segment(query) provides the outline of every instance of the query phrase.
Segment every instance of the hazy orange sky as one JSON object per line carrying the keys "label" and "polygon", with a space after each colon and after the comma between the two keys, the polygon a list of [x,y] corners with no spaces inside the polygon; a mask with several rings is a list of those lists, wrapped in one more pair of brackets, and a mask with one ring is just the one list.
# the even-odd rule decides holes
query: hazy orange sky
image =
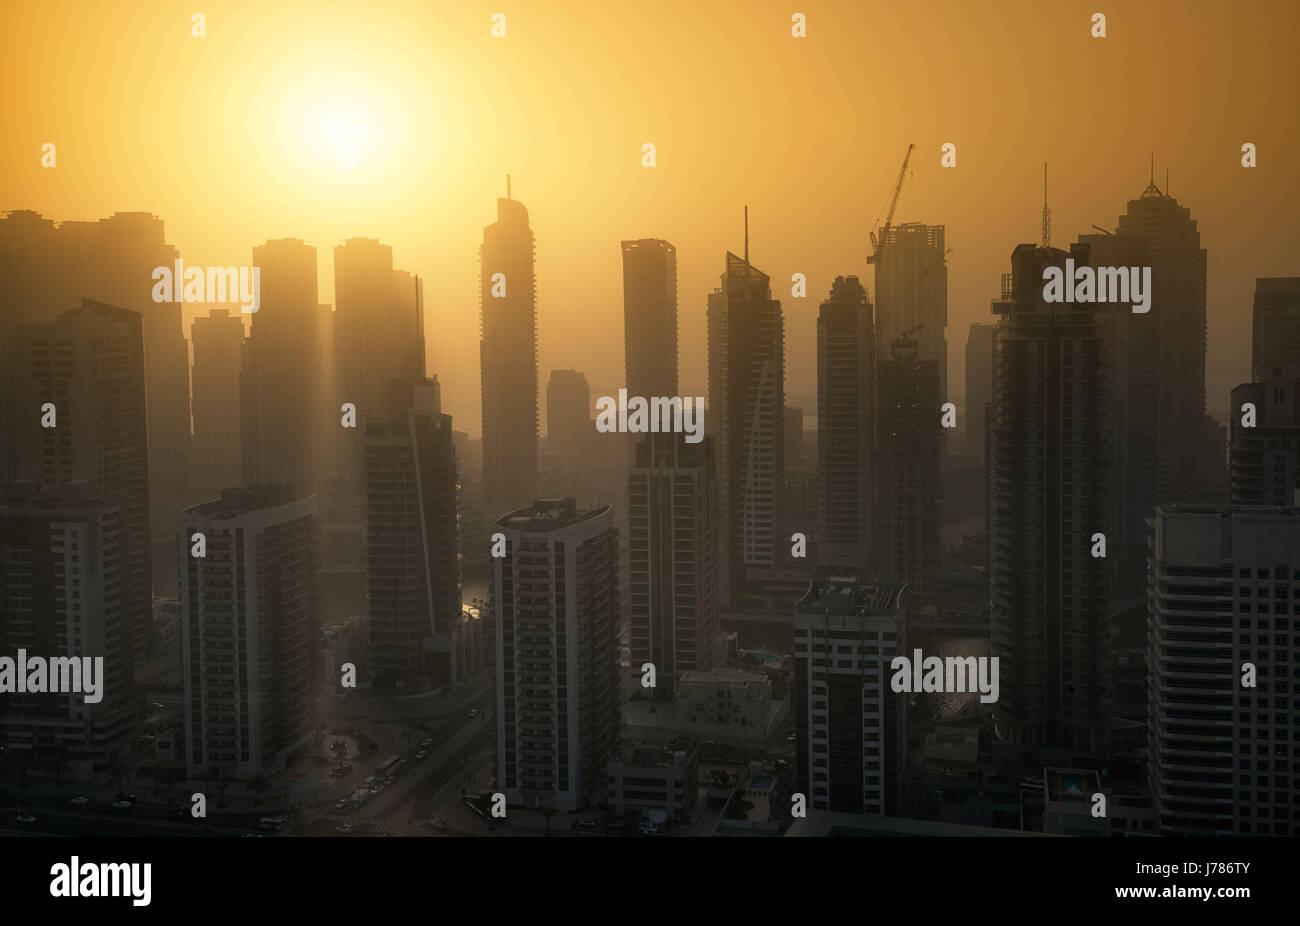
{"label": "hazy orange sky", "polygon": [[[2,0],[0,210],[34,209],[57,221],[147,210],[166,220],[167,239],[189,264],[248,264],[253,246],[275,237],[300,237],[318,246],[321,301],[333,300],[332,247],[353,236],[377,237],[393,247],[395,266],[425,276],[430,360],[457,426],[478,433],[477,248],[509,171],[536,233],[541,395],[551,368],[581,368],[597,393],[623,384],[620,239],[663,236],[678,247],[681,391],[706,393],[705,305],[729,250],[742,249],[742,207],[750,205],[752,263],[770,276],[786,311],[788,401],[815,411],[815,317],[835,275],[859,274],[871,289],[867,235],[889,193],[908,142],[918,145],[895,219],[948,226],[951,384],[960,391],[967,324],[985,320],[1014,246],[1039,240],[1042,161],[1050,162],[1053,244],[1062,248],[1096,224],[1109,228],[1147,183],[1150,154],[1198,223],[1209,255],[1209,408],[1226,408],[1228,388],[1249,378],[1250,311],[1255,276],[1300,276],[1297,4],[1178,2],[764,2],[366,2],[24,3]],[[808,275],[808,298],[791,299],[788,280],[795,271]],[[940,145],[957,145],[957,168],[939,168]],[[1107,13],[1107,38],[1090,37],[1092,12]],[[355,166],[343,166],[339,141],[355,135]],[[1258,146],[1258,168],[1240,166],[1242,143]],[[794,12],[807,16],[807,39],[790,37]],[[57,145],[57,168],[39,166],[45,142]],[[657,145],[657,167],[641,167],[642,143]],[[192,13],[206,14],[206,38],[191,37]],[[506,14],[506,38],[490,36],[495,12]]]}

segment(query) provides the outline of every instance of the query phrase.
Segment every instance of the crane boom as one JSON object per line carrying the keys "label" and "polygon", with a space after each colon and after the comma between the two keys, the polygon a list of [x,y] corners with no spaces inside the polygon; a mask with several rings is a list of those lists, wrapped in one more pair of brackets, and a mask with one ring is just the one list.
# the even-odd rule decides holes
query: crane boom
{"label": "crane boom", "polygon": [[870,231],[870,237],[873,247],[873,253],[866,258],[869,265],[878,263],[885,247],[888,233],[905,178],[910,156],[915,147],[914,143],[909,145],[893,191],[888,211],[882,231],[883,238],[878,242],[874,230]]}

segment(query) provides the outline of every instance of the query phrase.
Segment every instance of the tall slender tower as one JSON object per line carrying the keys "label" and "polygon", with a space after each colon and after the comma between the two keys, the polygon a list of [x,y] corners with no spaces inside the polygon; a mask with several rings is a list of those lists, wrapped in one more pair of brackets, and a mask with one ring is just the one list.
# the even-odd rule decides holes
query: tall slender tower
{"label": "tall slender tower", "polygon": [[260,268],[261,306],[253,316],[241,376],[242,454],[244,485],[276,484],[289,486],[297,496],[313,494],[318,489],[323,399],[320,383],[319,352],[320,309],[317,300],[316,249],[297,239],[279,239],[253,249],[253,265]]}
{"label": "tall slender tower", "polygon": [[987,434],[991,633],[992,650],[1002,659],[1003,679],[994,717],[1001,735],[1015,742],[1095,749],[1105,741],[1114,696],[1109,616],[1110,573],[1105,558],[1093,557],[1094,533],[1107,531],[1102,343],[1090,303],[1045,303],[1043,297],[1043,270],[1073,257],[1077,266],[1089,262],[1088,247],[1075,244],[1069,253],[1022,244],[1012,253],[1012,273],[1004,275],[1002,298],[993,302],[993,312],[1001,317],[995,339],[994,385]]}
{"label": "tall slender tower", "polygon": [[241,471],[240,374],[244,326],[241,315],[230,315],[229,310],[213,308],[209,315],[196,318],[192,327],[194,358],[192,371],[194,428],[193,441],[195,452],[192,470],[194,479],[204,486],[215,488],[239,484]]}
{"label": "tall slender tower", "polygon": [[1222,469],[1223,445],[1209,436],[1205,392],[1206,330],[1206,278],[1207,254],[1189,210],[1156,186],[1153,178],[1139,198],[1128,201],[1127,212],[1119,218],[1117,234],[1145,240],[1152,269],[1152,301],[1150,311],[1159,328],[1158,428],[1156,436],[1160,466],[1157,494],[1161,505],[1190,500],[1198,467],[1216,463]]}
{"label": "tall slender tower", "polygon": [[828,299],[821,306],[817,324],[818,372],[818,516],[820,540],[819,560],[822,565],[846,567],[849,572],[867,574],[871,540],[875,425],[875,354],[871,300],[856,276],[836,277]]}
{"label": "tall slender tower", "polygon": [[936,362],[940,377],[940,395],[947,395],[947,352],[946,331],[948,316],[945,226],[905,223],[881,229],[880,255],[875,264],[876,340],[877,359],[890,360],[892,340],[909,331],[919,342],[918,358]]}
{"label": "tall slender tower", "polygon": [[720,287],[708,298],[709,413],[706,426],[717,438],[717,458],[722,493],[726,543],[724,601],[733,602],[743,595],[749,569],[770,570],[780,561],[784,457],[784,327],[781,302],[773,299],[768,276],[751,267],[748,260],[747,220],[745,258],[728,253]]}
{"label": "tall slender tower", "polygon": [[486,227],[480,251],[481,367],[485,505],[501,512],[527,504],[535,497],[538,466],[538,388],[534,240],[525,206],[511,198],[507,177],[507,198],[498,198],[498,221]]}
{"label": "tall slender tower", "polygon": [[673,245],[661,239],[640,239],[622,241],[626,383],[629,396],[671,396],[677,394],[678,383],[676,250]]}

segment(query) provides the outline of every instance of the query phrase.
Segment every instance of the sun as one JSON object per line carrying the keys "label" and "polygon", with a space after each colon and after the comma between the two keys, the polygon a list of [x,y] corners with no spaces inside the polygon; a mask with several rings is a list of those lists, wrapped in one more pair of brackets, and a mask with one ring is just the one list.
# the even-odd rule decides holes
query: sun
{"label": "sun", "polygon": [[324,113],[320,123],[321,140],[330,158],[345,167],[355,167],[362,143],[366,135],[365,127],[354,114],[342,108],[335,108]]}

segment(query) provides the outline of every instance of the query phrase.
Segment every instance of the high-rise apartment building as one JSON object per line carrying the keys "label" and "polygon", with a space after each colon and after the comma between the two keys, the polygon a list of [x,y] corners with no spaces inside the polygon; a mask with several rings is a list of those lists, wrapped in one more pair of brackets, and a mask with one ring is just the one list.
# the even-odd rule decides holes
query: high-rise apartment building
{"label": "high-rise apartment building", "polygon": [[377,686],[416,690],[452,681],[446,667],[435,664],[433,640],[438,634],[450,635],[461,624],[461,596],[457,509],[457,468],[450,416],[441,413],[439,385],[435,379],[391,379],[389,401],[367,421],[364,443],[366,569],[370,673]]}
{"label": "high-rise apartment building", "polygon": [[121,616],[129,629],[130,655],[137,667],[146,656],[152,624],[151,546],[149,536],[150,481],[143,330],[141,316],[134,311],[83,299],[80,308],[69,310],[52,323],[18,325],[14,335],[13,395],[15,448],[12,477],[53,490],[69,482],[86,482],[106,503],[120,506],[119,537],[120,579],[127,590]]}
{"label": "high-rise apartment building", "polygon": [[658,239],[622,240],[626,384],[629,394],[647,397],[677,395],[678,385],[676,249],[670,242]]}
{"label": "high-rise apartment building", "polygon": [[630,620],[630,654],[633,673],[640,677],[640,667],[648,662],[656,667],[657,686],[646,694],[654,700],[672,701],[675,693],[675,679],[683,671],[708,670],[721,663],[721,634],[719,625],[718,578],[721,536],[713,438],[691,445],[681,433],[646,434],[638,441],[628,479],[628,528]]}
{"label": "high-rise apartment building", "polygon": [[821,564],[866,572],[870,557],[874,479],[875,354],[871,300],[856,276],[836,277],[828,299],[822,303],[817,323],[818,429],[818,514]]}
{"label": "high-rise apartment building", "polygon": [[1240,385],[1232,390],[1232,411],[1230,421],[1230,447],[1231,503],[1235,505],[1265,505],[1288,506],[1297,504],[1297,493],[1300,489],[1300,365],[1266,364],[1256,368],[1254,382]]}
{"label": "high-rise apartment building", "polygon": [[918,359],[936,362],[940,379],[940,394],[947,396],[947,353],[946,330],[948,319],[945,226],[905,223],[881,230],[879,258],[875,262],[876,350],[879,361],[890,360],[892,341],[905,334],[918,340]]}
{"label": "high-rise apartment building", "polygon": [[316,249],[297,239],[278,239],[253,248],[253,266],[260,268],[261,306],[252,316],[250,336],[246,342],[241,377],[242,464],[244,485],[271,484],[289,486],[296,496],[313,494],[319,485],[324,401],[319,360],[321,315],[317,297]]}
{"label": "high-rise apartment building", "polygon": [[1295,675],[1300,649],[1300,507],[1176,506],[1157,510],[1152,545],[1148,629],[1148,772],[1160,831],[1167,835],[1300,835],[1300,821],[1293,813],[1300,791],[1296,770],[1300,725]]}
{"label": "high-rise apartment building", "polygon": [[784,324],[780,300],[773,300],[768,276],[728,251],[721,286],[708,297],[708,335],[709,393],[706,429],[717,438],[717,458],[725,532],[724,601],[729,603],[744,593],[750,570],[771,571],[780,558],[784,460]]}
{"label": "high-rise apartment building", "polygon": [[905,697],[891,690],[891,660],[903,648],[903,585],[866,583],[855,577],[830,577],[815,580],[796,608],[794,624],[794,716],[797,742],[796,777],[798,790],[806,795],[811,809],[858,814],[896,815],[907,750]]}
{"label": "high-rise apartment building", "polygon": [[[215,771],[222,778],[249,779],[281,771],[294,753],[310,743],[316,730],[319,662],[314,656],[323,624],[318,583],[319,536],[313,496],[297,497],[285,486],[257,486],[222,491],[222,498],[185,509],[179,516],[181,635],[186,767],[190,778],[198,779]],[[196,534],[202,535],[204,556],[195,556]]]}
{"label": "high-rise apartment building", "polygon": [[573,811],[604,792],[606,764],[616,746],[620,719],[618,672],[618,541],[609,507],[580,513],[572,499],[540,499],[499,519],[493,530],[504,535],[506,556],[493,559],[497,682],[497,782],[511,804]]}
{"label": "high-rise apartment building", "polygon": [[[52,685],[55,668],[71,658],[78,666],[56,671],[83,690],[52,692],[8,691],[0,699],[0,737],[12,761],[25,754],[30,760],[26,767],[39,768],[49,760],[81,766],[87,777],[95,764],[128,753],[140,713],[134,689],[130,632],[132,563],[127,553],[131,532],[122,503],[105,501],[91,484],[71,482],[43,492],[32,483],[13,483],[0,497],[0,652],[13,659],[20,653],[50,661]],[[102,671],[88,677],[85,660],[101,659]],[[87,690],[93,679],[97,691]]]}
{"label": "high-rise apartment building", "polygon": [[983,323],[971,323],[965,350],[965,451],[982,459],[985,452],[986,407],[992,397],[993,348],[996,325]]}
{"label": "high-rise apartment building", "polygon": [[1109,620],[1110,560],[1093,556],[1095,534],[1107,531],[1106,476],[1102,419],[1105,404],[1102,347],[1091,303],[1046,303],[1043,299],[1043,268],[1063,265],[1067,257],[1085,265],[1090,257],[1086,245],[1073,245],[1069,253],[1023,244],[1012,253],[1012,272],[1003,276],[1002,298],[993,302],[993,312],[1001,317],[996,334],[993,394],[988,427],[988,500],[991,649],[1001,660],[1002,682],[994,717],[1000,734],[1013,742],[1095,749],[1104,742],[1109,726],[1114,684]]}
{"label": "high-rise apartment building", "polygon": [[225,486],[238,484],[241,474],[240,373],[243,342],[245,338],[243,318],[238,314],[232,316],[228,310],[213,308],[209,314],[195,319],[192,328],[194,360],[192,368],[193,445],[194,449],[192,472],[194,480],[205,486]]}
{"label": "high-rise apartment building", "polygon": [[877,362],[874,454],[875,498],[873,515],[874,547],[871,573],[910,585],[918,594],[935,591],[939,560],[939,535],[941,422],[938,364],[919,355],[919,342],[910,338],[895,338],[889,359]]}
{"label": "high-rise apartment building", "polygon": [[1252,371],[1265,364],[1286,364],[1300,366],[1300,277],[1285,278],[1257,278],[1253,311],[1253,334]]}
{"label": "high-rise apartment building", "polygon": [[498,199],[498,221],[486,227],[480,251],[481,366],[484,496],[487,508],[500,512],[528,504],[535,496],[538,467],[538,408],[537,319],[534,268],[534,239],[525,205],[508,197]]}
{"label": "high-rise apartment building", "polygon": [[591,415],[591,403],[590,390],[585,374],[575,370],[552,370],[547,390],[547,448],[567,464],[580,465],[590,459],[589,449],[594,431]]}

